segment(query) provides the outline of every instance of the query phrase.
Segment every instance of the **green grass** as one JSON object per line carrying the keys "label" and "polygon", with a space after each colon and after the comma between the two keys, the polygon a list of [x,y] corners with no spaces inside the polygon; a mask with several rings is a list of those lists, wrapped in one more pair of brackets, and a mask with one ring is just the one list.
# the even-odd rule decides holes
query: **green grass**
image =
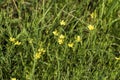
{"label": "green grass", "polygon": [[[0,0],[0,80],[10,80],[15,77],[17,80],[120,80],[120,5],[120,0],[4,0]],[[41,54],[39,59],[35,59],[35,55],[41,47],[45,49],[45,52]],[[63,44],[59,44],[58,41],[60,34],[63,34],[65,37]],[[81,42],[76,42],[74,37],[79,35],[81,38]],[[75,43],[71,49],[68,45],[69,41],[70,42]],[[88,25],[93,25],[95,29],[91,30],[88,29]],[[58,30],[59,34],[57,37],[53,33],[54,30]],[[65,26],[60,25],[61,20],[64,20],[66,24]],[[93,13],[96,14],[96,17],[92,18],[89,16]],[[19,45],[15,45],[16,40],[22,43]],[[15,42],[10,41],[11,37],[16,39]]]}

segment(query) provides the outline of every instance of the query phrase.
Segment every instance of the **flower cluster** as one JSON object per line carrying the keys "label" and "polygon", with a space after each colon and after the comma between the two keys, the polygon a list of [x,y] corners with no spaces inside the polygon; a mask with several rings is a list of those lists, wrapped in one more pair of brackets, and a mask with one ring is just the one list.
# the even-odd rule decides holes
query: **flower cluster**
{"label": "flower cluster", "polygon": [[21,45],[21,42],[18,41],[14,38],[10,37],[9,40],[11,42],[15,44],[13,45]]}
{"label": "flower cluster", "polygon": [[[60,45],[64,43],[65,37],[65,35],[61,34],[59,34],[58,30],[54,30],[53,33],[54,36],[57,36],[58,40],[57,38],[58,45],[59,43]],[[82,40],[80,36],[78,35],[79,36],[75,36],[75,42],[81,42]],[[66,45],[68,45],[68,47],[73,48],[74,46],[74,42],[70,42]]]}
{"label": "flower cluster", "polygon": [[65,43],[64,42],[64,38],[66,37],[62,34],[61,34],[58,39],[58,43],[61,44]]}
{"label": "flower cluster", "polygon": [[[78,42],[76,43],[81,42],[82,42],[82,40],[80,36],[78,35],[76,36],[75,37],[75,42]],[[73,48],[74,46],[74,42],[69,42],[68,45],[68,47]]]}
{"label": "flower cluster", "polygon": [[90,31],[95,29],[93,25],[88,25],[88,28]]}
{"label": "flower cluster", "polygon": [[[56,29],[52,32],[53,34],[53,35],[57,37],[57,41],[59,45],[60,43],[60,45],[64,43],[65,41],[66,36],[62,34],[61,35],[57,29]],[[78,42],[82,42],[82,40],[80,36],[78,35],[79,36],[75,36],[75,40],[73,41]],[[74,46],[74,42],[68,42],[67,45],[68,47],[73,48]],[[64,26],[65,25],[66,25],[65,21],[63,19],[60,23],[60,25]]]}
{"label": "flower cluster", "polygon": [[39,48],[37,52],[35,53],[34,57],[36,60],[40,58],[42,54],[44,54],[46,52],[44,48]]}
{"label": "flower cluster", "polygon": [[58,42],[59,44],[63,44],[64,42],[65,36],[63,34],[59,34],[58,30],[55,29],[52,33],[53,33],[53,35],[58,37],[57,43]]}

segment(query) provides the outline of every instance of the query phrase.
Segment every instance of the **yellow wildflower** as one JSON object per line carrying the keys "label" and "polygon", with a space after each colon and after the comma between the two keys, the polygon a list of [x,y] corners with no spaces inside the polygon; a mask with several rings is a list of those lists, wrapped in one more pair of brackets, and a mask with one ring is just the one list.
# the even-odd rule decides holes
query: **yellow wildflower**
{"label": "yellow wildflower", "polygon": [[117,57],[115,57],[116,60],[120,60],[120,56],[119,58]]}
{"label": "yellow wildflower", "polygon": [[11,78],[11,80],[16,80],[16,78]]}
{"label": "yellow wildflower", "polygon": [[73,48],[74,44],[75,43],[68,43],[68,46],[72,48]]}
{"label": "yellow wildflower", "polygon": [[58,42],[59,44],[63,44],[64,40],[60,38],[59,37]]}
{"label": "yellow wildflower", "polygon": [[58,43],[61,44],[63,44],[65,36],[62,34],[61,34],[58,39]]}
{"label": "yellow wildflower", "polygon": [[39,59],[41,57],[41,53],[39,52],[37,52],[34,56],[35,59]]}
{"label": "yellow wildflower", "polygon": [[76,42],[81,42],[81,38],[82,37],[78,36],[76,38],[75,36]]}
{"label": "yellow wildflower", "polygon": [[44,48],[40,48],[39,50],[38,48],[38,52],[45,53],[46,52]]}
{"label": "yellow wildflower", "polygon": [[58,31],[56,29],[54,32],[53,30],[53,34],[56,36],[58,36]]}
{"label": "yellow wildflower", "polygon": [[65,37],[62,33],[59,37],[60,39],[64,39]]}
{"label": "yellow wildflower", "polygon": [[34,56],[35,59],[39,59],[43,53],[44,54],[46,52],[44,48],[39,48],[35,55]]}
{"label": "yellow wildflower", "polygon": [[95,11],[90,14],[91,18],[96,18],[96,12]]}
{"label": "yellow wildflower", "polygon": [[95,29],[93,25],[88,25],[88,28],[90,31]]}
{"label": "yellow wildflower", "polygon": [[12,42],[15,42],[15,38],[10,37],[10,39],[8,39]]}
{"label": "yellow wildflower", "polygon": [[17,42],[16,40],[15,45],[20,45],[22,43],[18,41]]}
{"label": "yellow wildflower", "polygon": [[60,25],[65,26],[66,24],[67,23],[63,20],[61,20],[60,23]]}

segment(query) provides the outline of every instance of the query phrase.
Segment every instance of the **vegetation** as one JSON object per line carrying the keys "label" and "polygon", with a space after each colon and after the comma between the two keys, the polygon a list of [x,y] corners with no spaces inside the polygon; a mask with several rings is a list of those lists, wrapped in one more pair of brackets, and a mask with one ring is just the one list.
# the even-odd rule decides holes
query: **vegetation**
{"label": "vegetation", "polygon": [[0,80],[120,80],[120,4],[120,0],[0,0]]}

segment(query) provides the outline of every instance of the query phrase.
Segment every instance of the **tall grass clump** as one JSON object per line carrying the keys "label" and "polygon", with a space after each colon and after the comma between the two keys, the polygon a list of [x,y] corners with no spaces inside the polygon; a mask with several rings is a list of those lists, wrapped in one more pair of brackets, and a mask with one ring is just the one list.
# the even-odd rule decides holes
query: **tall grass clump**
{"label": "tall grass clump", "polygon": [[119,80],[120,78],[120,4],[120,0],[0,0],[0,80]]}

